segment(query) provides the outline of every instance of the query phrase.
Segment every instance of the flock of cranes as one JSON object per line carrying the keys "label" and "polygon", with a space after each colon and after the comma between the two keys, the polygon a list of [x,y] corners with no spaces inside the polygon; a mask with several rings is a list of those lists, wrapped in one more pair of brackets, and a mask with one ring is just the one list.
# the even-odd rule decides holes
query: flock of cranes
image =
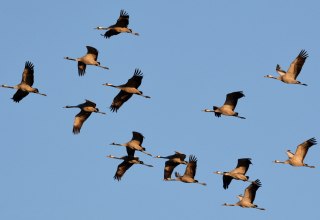
{"label": "flock of cranes", "polygon": [[[238,206],[246,208],[255,208],[261,210],[266,210],[253,203],[256,195],[256,191],[262,186],[260,179],[251,182],[246,174],[251,164],[251,158],[238,158],[237,167],[230,171],[216,171],[215,174],[222,175],[223,187],[225,190],[229,188],[232,180],[240,180],[251,184],[244,189],[244,195],[237,196],[239,200],[236,204],[230,204],[224,203],[223,206]],[[206,186],[206,184],[195,179],[198,158],[194,155],[190,155],[188,161],[185,160],[187,156],[181,152],[175,151],[175,154],[167,156],[156,156],[153,158],[161,158],[165,159],[163,178],[166,181],[180,181],[186,183],[194,183]],[[131,140],[123,144],[115,143],[109,145],[125,147],[127,154],[121,157],[117,157],[112,155],[106,157],[116,159],[123,161],[117,166],[114,179],[120,181],[133,164],[138,164],[150,167],[154,166],[145,163],[135,156],[135,151],[139,151],[142,153],[152,157],[152,154],[148,153],[145,147],[142,146],[144,137],[140,132],[133,131]],[[103,85],[119,89],[120,91],[114,98],[110,107],[110,112],[117,112],[123,104],[129,100],[134,95],[138,95],[148,99],[150,96],[144,95],[142,91],[138,89],[142,82],[143,74],[141,70],[136,68],[133,75],[125,84],[118,85],[114,85],[110,83],[104,83]],[[38,89],[32,87],[34,82],[34,64],[27,60],[23,71],[21,82],[15,86],[1,85],[1,87],[13,89],[17,90],[12,98],[14,102],[19,102],[30,93],[46,96],[46,94],[40,93]],[[296,80],[308,56],[306,50],[301,50],[286,72],[281,69],[280,65],[276,65],[276,71],[279,75],[278,78],[268,74],[264,77],[276,79],[289,84],[308,85]],[[235,110],[239,99],[245,96],[242,90],[226,94],[226,99],[224,103],[221,107],[213,106],[213,110],[207,109],[201,110],[204,112],[210,112],[214,113],[216,117],[227,116],[233,116],[238,118],[245,119],[245,117],[240,116]],[[84,122],[90,117],[91,113],[107,114],[98,109],[93,101],[86,100],[82,104],[71,106],[68,105],[63,108],[80,108],[80,112],[75,117],[72,130],[74,134],[79,134]],[[304,160],[309,148],[316,144],[316,139],[312,138],[300,144],[297,148],[294,155],[290,150],[286,151],[289,159],[283,162],[278,160],[273,161],[276,163],[290,164],[292,166],[302,166],[310,168],[315,168],[304,163]],[[101,65],[98,61],[98,50],[91,46],[86,46],[87,52],[84,56],[77,58],[64,57],[64,59],[75,61],[77,62],[79,76],[84,76],[86,72],[86,65],[93,65],[105,69],[110,69]],[[121,33],[130,33],[134,35],[140,35],[128,28],[129,20],[129,14],[121,9],[120,16],[115,24],[108,27],[96,27],[97,30],[106,30],[104,37],[108,38]],[[185,171],[182,176],[177,170],[172,178],[173,171],[180,165],[185,165]]]}

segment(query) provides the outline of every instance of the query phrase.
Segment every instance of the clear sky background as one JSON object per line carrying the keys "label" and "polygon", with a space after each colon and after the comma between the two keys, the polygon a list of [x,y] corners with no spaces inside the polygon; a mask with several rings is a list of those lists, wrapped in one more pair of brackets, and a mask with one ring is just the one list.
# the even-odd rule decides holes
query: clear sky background
{"label": "clear sky background", "polygon": [[[16,85],[20,82],[25,61],[29,60],[35,64],[35,86],[48,97],[31,94],[17,104],[12,101],[13,90],[1,88],[0,95],[1,110],[0,119],[1,140],[0,155],[0,219],[13,220],[28,219],[32,220],[143,219],[235,219],[301,219],[319,219],[320,215],[318,211],[320,155],[319,145],[312,146],[304,162],[315,165],[317,169],[297,168],[286,165],[272,163],[274,159],[287,160],[286,149],[295,150],[297,145],[310,138],[316,137],[320,143],[319,121],[320,65],[319,38],[319,1],[215,1],[211,0],[195,1],[134,1],[130,0],[122,1],[20,1],[12,0],[3,2],[0,9],[1,37],[1,49],[0,84]],[[178,150],[188,155],[193,154],[198,158],[197,180],[208,183],[206,187],[196,184],[163,181],[164,160],[152,158],[139,152],[135,154],[146,163],[153,164],[153,168],[135,165],[128,171],[120,182],[114,181],[113,176],[120,161],[106,158],[110,154],[118,156],[125,156],[125,149],[108,145],[113,142],[124,143],[131,139],[133,131],[138,131],[145,135],[144,145],[152,155],[169,155]],[[228,190],[222,189],[222,176],[213,174],[214,170],[227,171],[234,168],[238,158],[251,157],[253,164],[247,173],[251,180],[259,178],[263,186],[258,190],[255,203],[268,210],[243,209],[238,207],[222,207],[222,203],[235,203],[249,183],[233,180]],[[134,96],[116,113],[109,112],[109,107],[118,90],[101,85],[105,83],[123,84],[132,76],[135,68],[140,68],[145,75],[140,89],[152,99]],[[310,54],[298,79],[309,86],[290,85],[262,77],[267,74],[277,75],[275,68],[278,63],[286,70],[302,48]],[[200,111],[205,108],[224,104],[226,93],[243,90],[246,96],[239,101],[236,109],[246,120],[230,117],[215,118],[213,114]],[[86,98],[97,103],[97,107],[108,115],[93,114],[86,122],[79,135],[72,135],[73,120],[79,109],[64,109],[63,106],[81,104]],[[86,44],[95,47],[100,51],[99,61],[111,70],[88,66],[86,76],[78,77],[76,62],[63,60],[63,56],[80,57],[86,53]],[[92,29],[97,26],[108,26],[115,23],[122,8],[130,14],[130,27],[141,35],[121,34],[105,40],[100,34],[105,32]],[[183,174],[185,167],[179,166],[176,170]]]}

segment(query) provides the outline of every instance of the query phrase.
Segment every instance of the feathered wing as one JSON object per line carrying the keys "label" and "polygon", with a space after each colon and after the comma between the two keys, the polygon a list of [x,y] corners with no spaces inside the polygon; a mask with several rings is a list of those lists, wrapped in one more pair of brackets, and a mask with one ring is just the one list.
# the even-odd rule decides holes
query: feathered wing
{"label": "feathered wing", "polygon": [[132,93],[128,93],[122,90],[121,90],[113,100],[112,105],[111,103],[110,110],[113,112],[117,112],[118,110],[123,104],[124,103],[128,100],[130,99],[133,94]]}
{"label": "feathered wing", "polygon": [[231,182],[233,178],[230,176],[223,175],[223,188],[226,189],[227,189]]}
{"label": "feathered wing", "polygon": [[237,104],[238,100],[239,99],[243,97],[244,97],[244,95],[242,91],[237,91],[239,92],[234,92],[227,94],[225,104],[224,102],[224,107],[228,107],[229,108],[233,111],[235,108]]}
{"label": "feathered wing", "polygon": [[126,160],[123,161],[123,162],[118,165],[117,170],[114,176],[114,179],[120,181],[122,177],[125,173],[133,164],[134,163],[130,163]]}
{"label": "feathered wing", "polygon": [[298,146],[294,155],[294,158],[299,160],[303,162],[304,159],[310,147],[311,147],[316,144],[316,139],[314,138],[312,138],[302,143]]}
{"label": "feathered wing", "polygon": [[260,180],[258,179],[253,182],[245,189],[243,199],[241,200],[246,200],[251,203],[253,203],[253,202],[255,198],[256,192],[258,189],[258,188],[262,186]]}
{"label": "feathered wing", "polygon": [[81,128],[83,124],[88,118],[91,114],[91,112],[87,112],[82,110],[75,116],[73,127],[73,133],[76,134],[80,133]]}
{"label": "feathered wing", "polygon": [[87,50],[87,55],[91,55],[95,61],[97,61],[98,55],[98,50],[95,48],[90,46],[86,46]]}
{"label": "feathered wing", "polygon": [[96,103],[95,103],[91,101],[86,99],[85,101],[87,102],[83,103],[87,106],[90,106],[95,108],[96,107]]}
{"label": "feathered wing", "polygon": [[113,26],[120,27],[127,27],[129,23],[129,16],[127,12],[122,9],[120,12],[120,15],[115,25]]}
{"label": "feathered wing", "polygon": [[131,140],[134,141],[138,141],[136,142],[140,145],[142,145],[144,137],[141,133],[134,131],[132,133],[133,135]]}
{"label": "feathered wing", "polygon": [[78,61],[78,72],[79,76],[83,76],[85,73],[86,68],[86,64],[80,61]]}
{"label": "feathered wing", "polygon": [[120,34],[121,33],[113,29],[109,29],[111,30],[106,31],[104,35],[102,35],[106,38],[110,38],[112,36]]}
{"label": "feathered wing", "polygon": [[237,173],[245,175],[248,169],[250,164],[251,164],[251,158],[240,158],[242,159],[238,159],[238,162],[236,168],[229,172],[236,173]]}
{"label": "feathered wing", "polygon": [[197,163],[197,159],[194,155],[190,155],[189,158],[189,163],[188,163],[185,171],[184,176],[188,176],[194,178],[194,177],[196,174]]}
{"label": "feathered wing", "polygon": [[23,91],[19,89],[20,90],[17,90],[15,94],[14,94],[12,98],[14,102],[19,102],[25,97],[29,94],[29,92]]}
{"label": "feathered wing", "polygon": [[126,149],[128,157],[134,157],[135,151],[134,149],[127,147],[126,148]]}
{"label": "feathered wing", "polygon": [[179,163],[176,163],[170,160],[169,160],[165,162],[164,174],[164,178],[165,180],[170,179],[171,179],[171,174],[172,176],[173,171],[178,164]]}
{"label": "feathered wing", "polygon": [[307,52],[305,50],[301,50],[301,51],[294,61],[291,63],[289,68],[287,72],[287,75],[293,77],[291,78],[296,79],[298,76],[304,64],[306,59],[308,56]]}
{"label": "feathered wing", "polygon": [[131,87],[138,88],[141,84],[143,78],[143,74],[140,69],[135,69],[134,75],[128,80],[126,84],[120,85],[122,86]]}
{"label": "feathered wing", "polygon": [[24,70],[22,74],[22,78],[21,83],[24,83],[30,86],[32,86],[34,82],[34,66],[30,61],[26,61]]}

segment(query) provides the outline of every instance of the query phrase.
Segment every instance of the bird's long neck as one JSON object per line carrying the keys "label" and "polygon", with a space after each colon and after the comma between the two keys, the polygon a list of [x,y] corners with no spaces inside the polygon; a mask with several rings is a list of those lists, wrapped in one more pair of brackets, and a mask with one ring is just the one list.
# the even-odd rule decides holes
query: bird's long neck
{"label": "bird's long neck", "polygon": [[127,146],[125,144],[113,143],[115,142],[111,143],[110,145],[119,146]]}
{"label": "bird's long neck", "polygon": [[68,57],[64,57],[64,59],[75,61],[78,61],[78,59]]}
{"label": "bird's long neck", "polygon": [[288,160],[284,161],[275,160],[274,163],[288,164],[289,164],[289,161]]}
{"label": "bird's long neck", "polygon": [[9,86],[4,84],[0,86],[4,88],[17,89],[17,86]]}
{"label": "bird's long neck", "polygon": [[213,110],[207,109],[205,109],[201,111],[205,112],[215,112]]}
{"label": "bird's long neck", "polygon": [[115,85],[108,83],[106,83],[102,85],[107,86],[108,86],[116,88],[121,88],[119,86],[115,86]]}
{"label": "bird's long neck", "polygon": [[65,108],[79,108],[79,106],[64,106],[66,107],[62,107]]}
{"label": "bird's long neck", "polygon": [[238,206],[238,204],[232,204],[224,203],[223,206]]}
{"label": "bird's long neck", "polygon": [[114,159],[122,160],[123,159],[112,155],[110,155],[106,156],[106,157]]}
{"label": "bird's long neck", "polygon": [[213,173],[223,175],[226,174],[224,172],[217,171]]}
{"label": "bird's long neck", "polygon": [[103,27],[99,26],[93,29],[102,30],[109,30],[111,28],[107,27]]}

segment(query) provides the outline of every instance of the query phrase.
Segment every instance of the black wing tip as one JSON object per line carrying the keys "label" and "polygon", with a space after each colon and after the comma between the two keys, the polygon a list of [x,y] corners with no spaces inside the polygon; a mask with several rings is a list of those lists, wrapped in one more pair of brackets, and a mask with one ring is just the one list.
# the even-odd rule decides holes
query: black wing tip
{"label": "black wing tip", "polygon": [[196,156],[192,155],[190,155],[189,158],[189,162],[197,162],[197,160]]}
{"label": "black wing tip", "polygon": [[245,97],[245,96],[243,92],[244,91],[237,91],[233,93],[236,94],[237,94],[239,98]]}
{"label": "black wing tip", "polygon": [[308,54],[306,50],[302,49],[299,54],[298,56],[305,59],[308,57]]}
{"label": "black wing tip", "polygon": [[25,64],[25,68],[28,68],[32,70],[34,69],[34,64],[30,61],[26,61]]}
{"label": "black wing tip", "polygon": [[73,134],[75,134],[75,135],[80,133],[80,129],[78,128],[73,128]]}
{"label": "black wing tip", "polygon": [[143,74],[142,71],[138,68],[136,68],[134,72],[134,76],[141,76],[142,78]]}
{"label": "black wing tip", "polygon": [[86,72],[83,70],[78,70],[78,75],[80,76],[84,76]]}
{"label": "black wing tip", "polygon": [[114,180],[120,181],[121,180],[121,176],[115,175],[114,174],[114,178],[113,176]]}
{"label": "black wing tip", "polygon": [[306,141],[313,145],[316,145],[317,143],[317,141],[315,137],[312,138],[310,138],[310,139]]}
{"label": "black wing tip", "polygon": [[117,112],[119,108],[111,105],[110,107],[110,111],[113,112],[117,113]]}
{"label": "black wing tip", "polygon": [[123,9],[121,9],[120,14],[121,17],[129,17],[129,14]]}
{"label": "black wing tip", "polygon": [[19,103],[22,99],[19,99],[11,98],[15,103]]}
{"label": "black wing tip", "polygon": [[262,185],[260,180],[258,179],[257,179],[253,182],[251,182],[259,187],[263,186]]}

